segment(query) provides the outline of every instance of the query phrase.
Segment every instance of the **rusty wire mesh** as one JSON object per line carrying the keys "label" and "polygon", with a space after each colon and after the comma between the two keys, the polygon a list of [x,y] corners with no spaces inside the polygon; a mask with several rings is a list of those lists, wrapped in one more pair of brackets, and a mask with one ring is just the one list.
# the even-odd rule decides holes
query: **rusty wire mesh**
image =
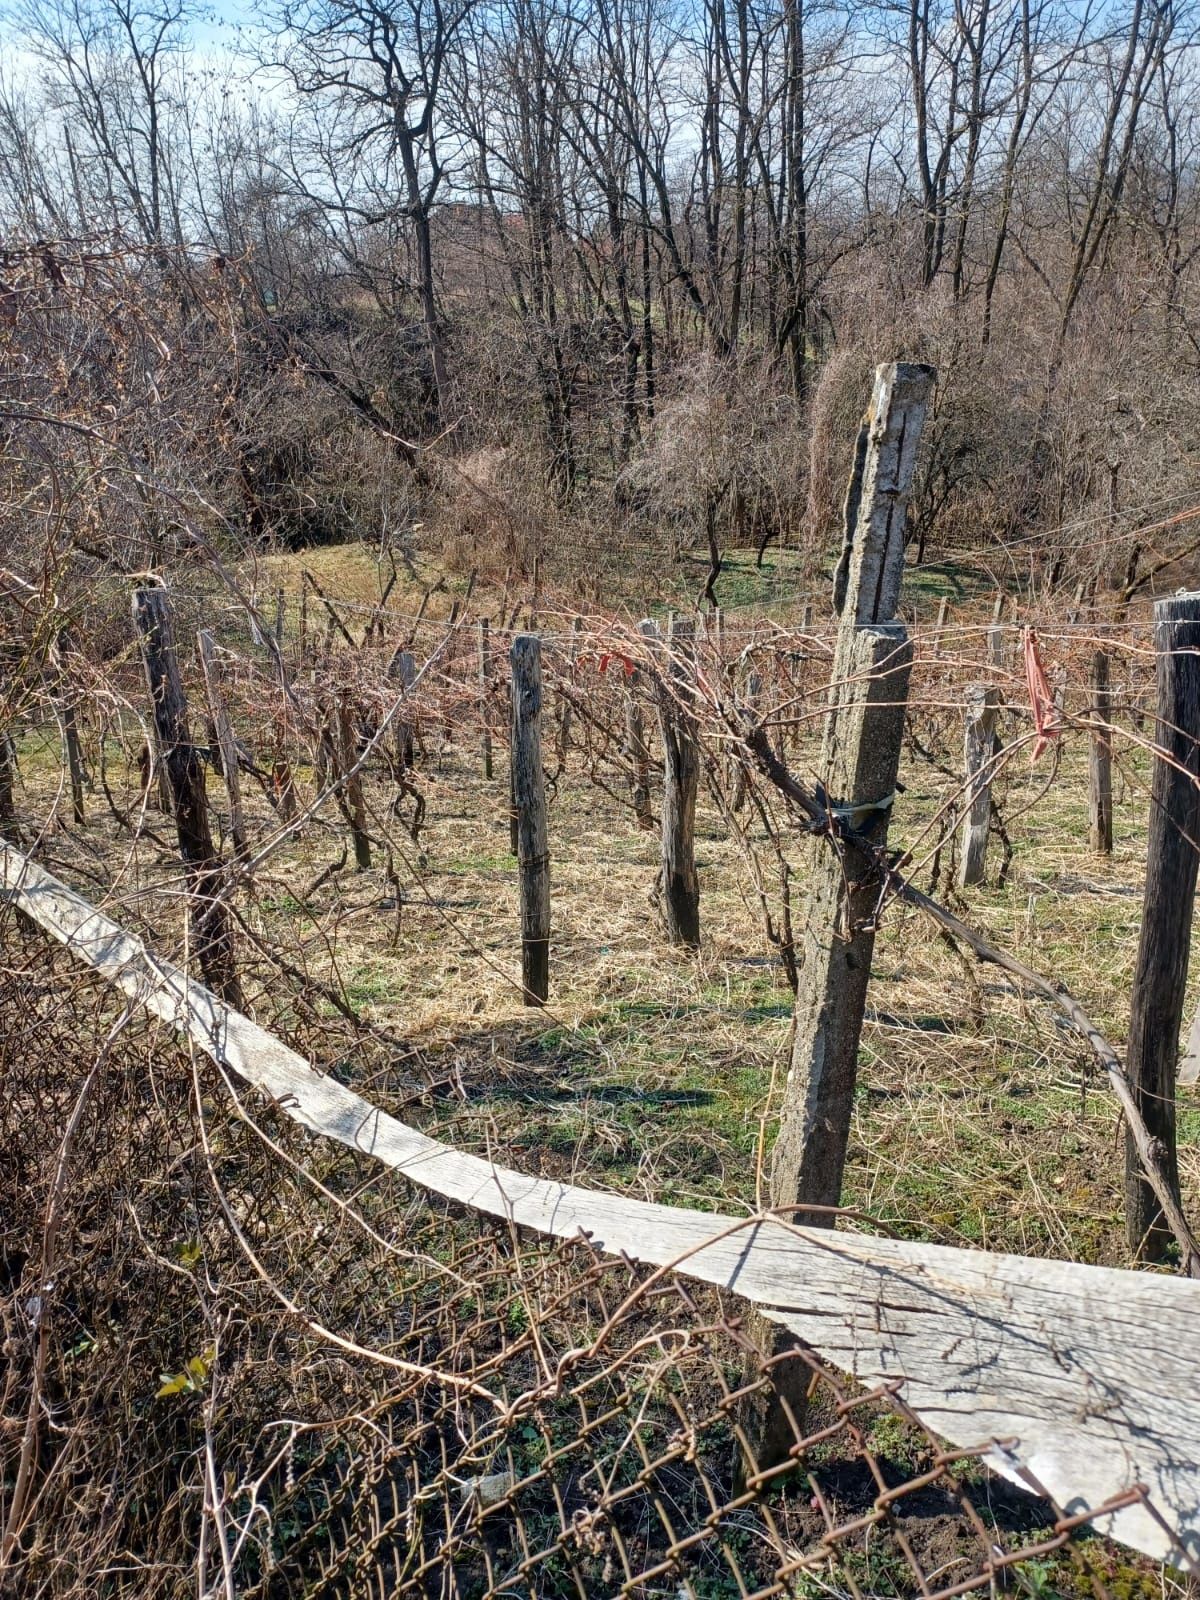
{"label": "rusty wire mesh", "polygon": [[[906,1409],[902,1384],[865,1392],[802,1348],[778,1347],[745,1303],[574,1244],[553,1244],[434,1201],[350,1151],[312,1143],[277,1111],[246,1112],[212,1068],[56,956],[8,910],[0,919],[4,1003],[19,1003],[27,1026],[0,1041],[5,1371],[0,1446],[7,1513],[25,1461],[30,1471],[7,1570],[10,1592],[31,1596],[226,1594],[253,1596],[594,1596],[940,1595],[1023,1585],[1060,1551],[1056,1593],[1105,1595],[1104,1575],[1130,1560],[1055,1507],[992,1476],[975,1449],[950,1451]],[[797,1365],[805,1394],[786,1461],[762,1471],[749,1443],[750,1420],[784,1367]],[[390,1097],[375,1080],[383,1104],[400,1103],[412,1086],[394,1069]],[[95,1025],[81,1049],[80,1015]]]}

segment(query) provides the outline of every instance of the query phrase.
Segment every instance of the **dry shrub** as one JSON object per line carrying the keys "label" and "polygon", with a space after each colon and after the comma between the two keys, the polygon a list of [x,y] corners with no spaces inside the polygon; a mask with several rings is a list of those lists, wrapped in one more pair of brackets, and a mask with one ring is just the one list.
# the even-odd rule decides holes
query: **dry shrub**
{"label": "dry shrub", "polygon": [[640,446],[618,480],[617,496],[636,508],[653,528],[671,527],[673,543],[687,547],[703,541],[711,518],[723,545],[756,546],[773,539],[793,546],[797,542],[803,507],[806,468],[800,412],[775,364],[753,354],[733,362],[706,353],[675,369],[669,391],[646,428]]}
{"label": "dry shrub", "polygon": [[501,576],[508,568],[527,574],[546,543],[544,521],[546,496],[538,490],[536,477],[530,481],[510,452],[490,446],[441,461],[437,501],[430,513],[426,535],[448,570],[462,574],[474,570],[485,576]]}

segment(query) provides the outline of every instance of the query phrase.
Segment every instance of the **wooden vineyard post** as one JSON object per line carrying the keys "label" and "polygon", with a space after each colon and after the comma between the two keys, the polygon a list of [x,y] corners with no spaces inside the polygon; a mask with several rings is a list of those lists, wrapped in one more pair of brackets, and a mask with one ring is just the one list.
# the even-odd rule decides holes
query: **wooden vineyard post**
{"label": "wooden vineyard post", "polygon": [[14,797],[14,787],[16,766],[11,735],[6,729],[0,728],[0,838],[13,843],[20,843],[20,834],[15,812]]}
{"label": "wooden vineyard post", "polygon": [[[272,772],[271,793],[280,817],[284,822],[292,819],[298,814],[299,804],[291,764],[287,754],[288,712],[290,694],[287,665],[284,653],[282,632],[278,632],[275,665],[278,677],[279,705],[273,716]],[[298,647],[298,666],[303,670],[304,637],[301,631]],[[285,601],[280,590],[279,622],[285,618]],[[301,607],[301,624],[303,629],[305,588],[300,591]]]}
{"label": "wooden vineyard post", "polygon": [[997,745],[996,722],[999,706],[999,691],[991,685],[975,684],[967,687],[965,699],[965,754],[966,788],[959,873],[959,884],[964,887],[984,882],[991,814],[991,776]]}
{"label": "wooden vineyard post", "polygon": [[481,750],[484,779],[491,780],[493,776],[493,764],[492,741],[488,718],[488,696],[490,673],[490,648],[488,619],[484,617],[478,623],[479,683],[479,712],[481,723]]}
{"label": "wooden vineyard post", "polygon": [[542,687],[540,642],[535,635],[518,635],[511,647],[512,687],[511,760],[520,890],[523,995],[526,1005],[543,1005],[549,993],[550,885],[546,799],[541,743]]}
{"label": "wooden vineyard post", "polygon": [[[397,719],[395,734],[395,758],[398,768],[402,771],[411,769],[414,764],[414,730],[411,722]],[[406,650],[398,650],[393,656],[388,668],[388,679],[399,679],[402,696],[406,696],[416,677],[416,666],[414,654]]]}
{"label": "wooden vineyard post", "polygon": [[1089,831],[1092,850],[1100,854],[1111,854],[1113,847],[1113,816],[1111,742],[1109,730],[1112,710],[1112,697],[1110,685],[1110,658],[1105,650],[1097,650],[1093,657],[1091,672],[1091,717],[1095,725],[1091,735],[1089,750]]}
{"label": "wooden vineyard post", "polygon": [[235,854],[244,862],[249,856],[242,804],[238,754],[232,726],[216,674],[214,641],[209,630],[200,629],[197,637],[204,684],[220,756],[221,770],[230,805],[230,825]]}
{"label": "wooden vineyard post", "polygon": [[532,566],[532,594],[528,614],[528,624],[531,635],[536,628],[540,609],[542,582],[541,574],[542,570],[542,558],[540,553],[534,556]]}
{"label": "wooden vineyard post", "polygon": [[344,693],[339,697],[333,720],[332,734],[334,772],[338,787],[339,800],[350,827],[357,871],[369,870],[372,864],[370,839],[367,827],[361,773],[355,771],[357,756],[357,743],[355,726],[348,695]]}
{"label": "wooden vineyard post", "polygon": [[76,707],[73,701],[68,700],[63,707],[64,733],[72,798],[73,817],[78,826],[85,826],[83,759],[78,731]]}
{"label": "wooden vineyard post", "polygon": [[[812,600],[805,600],[802,607],[800,624],[801,646],[793,658],[796,670],[794,674],[794,687],[802,694],[808,694],[808,683],[812,664],[815,658],[813,648],[814,606]],[[798,743],[801,739],[802,723],[797,725],[795,737]]]}
{"label": "wooden vineyard post", "polygon": [[171,816],[175,808],[169,776],[161,742],[155,725],[152,721],[143,755],[142,770],[142,798],[144,803],[148,803],[151,783],[156,787],[158,808],[165,816]]}
{"label": "wooden vineyard post", "polygon": [[224,874],[210,834],[203,766],[190,734],[187,703],[181,680],[166,590],[160,586],[136,588],[132,597],[132,609],[151,699],[157,741],[172,795],[178,840],[187,883],[190,938],[207,985],[231,1005],[240,1009],[243,1003],[235,966],[232,933],[227,907],[217,898]]}
{"label": "wooden vineyard post", "polygon": [[276,716],[276,742],[272,765],[272,792],[281,819],[286,821],[296,817],[298,810],[298,800],[290,762],[287,757],[284,736],[286,726],[283,715]]}
{"label": "wooden vineyard post", "polygon": [[[905,521],[919,439],[935,381],[934,369],[921,365],[898,364],[878,367],[860,455],[847,497],[844,564],[847,575],[824,726],[822,780],[833,815],[850,819],[875,847],[885,845],[897,779],[912,654],[906,628],[895,618],[904,566]],[[803,960],[796,1000],[794,1038],[770,1172],[769,1202],[807,1226],[833,1226],[833,1213],[805,1208],[839,1205],[856,1084],[859,1046],[874,944],[874,919],[879,890],[862,851],[848,840],[835,850],[824,840],[811,841],[808,864],[811,880],[802,943]],[[802,1361],[782,1363],[773,1389],[751,1402],[743,1423],[760,1471],[783,1462],[798,1438],[791,1418],[803,1419],[808,1372]],[[781,1348],[788,1341],[776,1329],[764,1335]]]}
{"label": "wooden vineyard post", "polygon": [[991,623],[987,632],[987,652],[988,662],[991,667],[999,669],[1003,666],[1004,650],[1004,628],[1002,622],[1005,598],[1003,591],[998,591],[993,608]]}
{"label": "wooden vineyard post", "polygon": [[[84,793],[84,766],[78,730],[76,703],[69,693],[63,694],[60,688],[55,697],[60,709],[72,800],[74,822],[80,827],[85,826]],[[63,633],[58,636],[54,652],[55,663],[62,672],[63,656],[69,651],[70,645],[67,635]]]}
{"label": "wooden vineyard post", "polygon": [[[1200,836],[1200,593],[1189,593],[1158,601],[1154,608],[1157,697],[1154,762],[1142,925],[1133,981],[1127,1071],[1135,1097],[1151,1137],[1159,1144],[1163,1168],[1173,1195],[1179,1195],[1176,1138],[1176,1059],[1187,976]],[[1128,1128],[1125,1137],[1126,1236],[1131,1253],[1145,1261],[1163,1261],[1172,1238]]]}
{"label": "wooden vineyard post", "polygon": [[[694,659],[692,622],[673,615],[669,624],[665,673],[658,678],[656,689],[660,729],[664,750],[664,776],[661,829],[661,885],[666,933],[670,943],[698,949],[700,942],[699,888],[694,855],[695,814],[699,775],[699,757],[693,721],[680,697],[686,692],[688,669]],[[645,638],[662,643],[657,624],[649,619],[640,625]]]}
{"label": "wooden vineyard post", "polygon": [[946,624],[949,606],[949,598],[943,594],[939,601],[933,632],[932,649],[932,655],[936,658],[940,657],[941,651],[941,640]]}
{"label": "wooden vineyard post", "polygon": [[640,697],[640,692],[643,680],[640,671],[635,669],[627,680],[625,712],[625,741],[632,768],[631,784],[634,809],[638,827],[647,830],[653,829],[653,821],[650,803],[649,753],[646,741],[645,724]]}

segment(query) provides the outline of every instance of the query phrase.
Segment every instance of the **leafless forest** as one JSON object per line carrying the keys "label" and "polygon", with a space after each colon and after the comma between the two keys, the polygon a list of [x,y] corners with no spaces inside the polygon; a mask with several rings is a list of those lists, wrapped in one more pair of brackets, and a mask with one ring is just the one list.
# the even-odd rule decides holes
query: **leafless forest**
{"label": "leafless forest", "polygon": [[0,1596],[17,1600],[909,1600],[1193,1600],[1200,1591],[1200,992],[1190,953],[1200,839],[1200,13],[1182,0],[902,0],[851,7],[791,0],[271,0],[218,15],[178,0],[0,0]]}
{"label": "leafless forest", "polygon": [[0,125],[0,209],[5,225],[6,419],[18,432],[9,549],[25,548],[55,521],[55,548],[146,569],[187,551],[186,520],[227,546],[304,545],[363,535],[405,539],[414,521],[462,566],[561,554],[657,561],[676,546],[792,547],[816,563],[828,550],[842,487],[842,454],[875,362],[897,356],[937,363],[941,383],[910,532],[920,556],[965,545],[1006,581],[1129,583],[1142,552],[1111,535],[1183,503],[1194,485],[1198,304],[1200,81],[1194,9],[1184,4],[746,5],[301,4],[245,13],[221,30],[197,8],[73,3],[10,5]]}

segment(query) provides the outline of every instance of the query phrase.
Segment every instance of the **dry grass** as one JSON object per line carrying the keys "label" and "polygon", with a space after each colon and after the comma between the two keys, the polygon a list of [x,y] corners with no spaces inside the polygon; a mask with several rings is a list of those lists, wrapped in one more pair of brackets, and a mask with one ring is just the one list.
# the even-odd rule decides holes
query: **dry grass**
{"label": "dry grass", "polygon": [[[304,887],[340,858],[346,839],[337,814],[303,831],[259,876],[238,911],[265,942],[418,1054],[438,1091],[408,1112],[462,1146],[489,1147],[514,1165],[672,1202],[727,1207],[755,1205],[763,1140],[771,1141],[771,1097],[786,1064],[791,996],[761,934],[741,853],[703,800],[697,837],[705,945],[696,957],[667,946],[652,902],[658,840],[572,766],[554,788],[550,808],[554,924],[551,1004],[542,1012],[520,1004],[516,868],[508,853],[507,785],[483,780],[476,751],[451,742],[421,764],[418,777],[428,807],[418,846],[393,826],[369,873],[344,866],[302,903]],[[958,960],[916,914],[892,907],[878,938],[845,1200],[892,1226],[938,1240],[1113,1263],[1123,1261],[1118,1120],[1106,1088],[1091,1075],[1087,1050],[1040,1009],[985,973],[968,983]],[[1145,757],[1128,755],[1118,787],[1116,852],[1108,862],[1089,858],[1082,836],[1086,798],[1082,736],[1069,745],[1050,791],[1012,824],[1015,859],[1005,887],[969,891],[967,915],[991,937],[1066,983],[1118,1041],[1126,1028],[1128,984],[1138,932],[1145,810]],[[128,916],[176,879],[171,851],[141,840],[134,849],[100,819],[81,836],[60,832],[45,853],[79,882],[109,882]],[[354,1077],[371,1070],[325,1000],[303,1004],[295,986],[247,948],[243,956],[260,985],[254,1006]],[[947,792],[944,778],[909,757],[893,838],[916,842]],[[1200,1101],[1182,1090],[1180,1115],[1185,1201],[1200,1204]],[[1045,780],[1018,754],[1002,802],[1015,815]],[[40,761],[30,737],[21,763],[31,792],[57,781],[57,747],[49,742]],[[385,819],[392,790],[381,774],[367,783],[369,810]],[[255,826],[265,832],[272,816],[259,794],[249,797]],[[172,942],[156,895],[152,935],[164,945]],[[802,878],[805,846],[790,851]]]}
{"label": "dry grass", "polygon": [[[249,1007],[324,1067],[411,1122],[523,1170],[626,1191],[641,1198],[735,1211],[756,1206],[789,1044],[791,994],[760,927],[747,861],[703,791],[698,831],[703,949],[691,955],[666,944],[653,901],[658,839],[592,779],[578,746],[550,792],[554,929],[549,1007],[520,1004],[516,864],[508,853],[507,789],[498,731],[496,778],[484,780],[473,723],[429,715],[416,776],[427,810],[417,842],[390,811],[396,788],[379,763],[369,768],[365,795],[375,847],[372,869],[355,873],[345,825],[332,806],[290,839],[234,898]],[[1113,1103],[1081,1043],[989,972],[971,974],[916,913],[890,907],[877,942],[844,1200],[897,1231],[939,1241],[1123,1264],[1120,1128]],[[444,1304],[444,1265],[472,1256],[504,1276],[502,1245],[473,1218],[449,1217],[366,1166],[281,1129],[286,1148],[336,1196],[336,1214],[252,1153],[219,1087],[206,1078],[166,1137],[149,1139],[166,1171],[134,1151],[124,1185],[163,1197],[155,1263],[177,1289],[199,1241],[215,1260],[221,1218],[172,1184],[197,1154],[197,1106],[216,1140],[212,1173],[251,1238],[278,1251],[277,1274],[366,1340],[391,1339],[415,1296],[462,1338],[454,1303]],[[1119,747],[1115,854],[1102,862],[1086,850],[1085,734],[1067,736],[1053,780],[1019,748],[997,789],[1014,854],[1002,886],[1000,838],[994,839],[989,887],[970,891],[959,909],[990,937],[1070,987],[1115,1039],[1123,1038],[1140,912],[1149,758],[1132,738]],[[184,951],[183,905],[171,822],[151,809],[135,839],[91,795],[87,829],[65,825],[58,729],[51,722],[22,731],[20,814],[52,821],[38,845],[40,858],[174,957]],[[247,1349],[244,1393],[222,1369],[224,1449],[253,1456],[252,1434],[278,1413],[316,1415],[328,1403],[322,1346],[276,1370],[271,1319],[258,1301],[236,1324]],[[294,629],[298,566],[305,565],[359,628],[380,587],[374,554],[360,546],[271,561],[250,576],[262,597],[284,580]],[[130,1416],[146,1404],[159,1370],[172,1374],[204,1347],[211,1306],[186,1320],[156,1289],[163,1307],[127,1372],[114,1352]],[[906,752],[892,842],[913,847],[922,884],[934,870],[932,827],[956,782],[912,745]],[[924,665],[913,690],[918,739],[952,775],[959,760],[955,663]],[[1071,1559],[1100,1563],[1112,1591],[1138,1600],[1179,1587],[1157,1570],[1088,1539]],[[109,775],[119,807],[137,815],[136,720],[130,712],[108,728]],[[1200,1099],[1182,1090],[1179,1110],[1185,1208],[1200,1209]],[[1064,1558],[1020,1569],[1017,1582],[1042,1596],[1092,1594],[1095,1585]],[[170,1516],[174,1504],[159,1480],[187,1418],[156,1415],[156,1438],[138,1460]],[[261,753],[270,744],[254,682],[235,677],[238,731]],[[346,1204],[380,1234],[424,1253],[420,1272],[346,1228]],[[324,1537],[300,1477],[285,1497],[299,1538]],[[811,775],[820,731],[816,715],[790,736],[789,761]],[[362,1500],[340,1434],[312,1472],[343,1475],[351,1504]],[[277,820],[259,788],[245,783],[252,841],[267,839]],[[412,614],[434,574],[396,581],[393,611]],[[863,1593],[905,1594],[903,1571],[857,1572]],[[788,835],[798,916],[811,845]],[[974,620],[947,645],[969,663],[983,635]],[[371,1386],[343,1372],[337,1403],[349,1412]],[[460,581],[431,596],[425,618],[445,619]],[[295,777],[304,802],[317,790],[297,739]],[[150,1073],[173,1082],[181,1052],[166,1047]],[[54,1012],[60,1036],[81,1027],[66,997]],[[181,635],[205,614],[196,596],[181,601]],[[235,1251],[210,1281],[237,1285],[242,1268]],[[131,706],[144,692],[129,662],[118,669]],[[596,768],[615,793],[624,788],[610,752]],[[214,821],[227,821],[222,784],[209,775]],[[797,1593],[852,1592],[839,1574]],[[87,1204],[103,1216],[106,1180],[97,1178]],[[84,710],[84,732],[95,768],[97,728]],[[494,586],[480,594],[493,617],[501,596]],[[128,1116],[152,1122],[135,1091]],[[939,892],[952,874],[943,850]],[[180,1204],[198,1211],[183,1227]]]}

